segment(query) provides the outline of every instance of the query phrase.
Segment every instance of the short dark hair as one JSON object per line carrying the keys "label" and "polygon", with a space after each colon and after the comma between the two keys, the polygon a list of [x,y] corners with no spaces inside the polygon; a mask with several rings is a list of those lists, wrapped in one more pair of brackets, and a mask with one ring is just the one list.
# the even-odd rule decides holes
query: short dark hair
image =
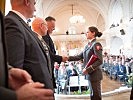
{"label": "short dark hair", "polygon": [[56,21],[54,17],[50,16],[49,16],[44,19],[47,21],[53,21],[51,20]]}

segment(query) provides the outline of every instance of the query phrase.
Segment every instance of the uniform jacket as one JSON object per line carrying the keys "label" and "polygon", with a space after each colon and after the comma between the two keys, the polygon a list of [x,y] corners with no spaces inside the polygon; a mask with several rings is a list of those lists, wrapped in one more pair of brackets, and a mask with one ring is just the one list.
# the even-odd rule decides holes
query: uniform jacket
{"label": "uniform jacket", "polygon": [[27,71],[32,77],[33,81],[37,81],[45,84],[45,88],[48,88],[53,89],[52,79],[52,75],[50,73],[51,68],[49,67],[48,63],[48,59],[46,55],[46,53],[43,46],[41,42],[38,38],[36,34],[36,33],[33,32],[29,26],[25,23],[23,19],[21,19],[18,15],[13,12],[10,11],[6,17],[5,16],[5,21],[6,37],[8,52],[8,58],[9,64],[16,67],[21,68]]}
{"label": "uniform jacket", "polygon": [[[102,80],[103,76],[102,77],[102,72],[100,66],[101,65],[103,61],[102,52],[102,47],[100,43],[95,41],[97,40],[95,39],[93,40],[92,40],[91,44],[87,44],[84,49],[83,52],[82,51],[79,55],[75,56],[71,56],[69,57],[69,61],[75,61],[83,59],[84,61],[84,67],[85,67],[90,58],[92,54],[96,54],[98,56],[98,60],[92,64],[92,67],[96,70],[94,70],[90,67],[86,70],[88,70],[88,74],[90,81],[97,81]],[[93,45],[92,49],[91,46],[91,45]],[[94,46],[93,44],[94,42]]]}
{"label": "uniform jacket", "polygon": [[15,92],[10,90],[9,88],[8,90],[8,71],[7,67],[6,52],[5,44],[4,31],[3,17],[0,11],[0,99],[3,100],[17,100],[17,98]]}

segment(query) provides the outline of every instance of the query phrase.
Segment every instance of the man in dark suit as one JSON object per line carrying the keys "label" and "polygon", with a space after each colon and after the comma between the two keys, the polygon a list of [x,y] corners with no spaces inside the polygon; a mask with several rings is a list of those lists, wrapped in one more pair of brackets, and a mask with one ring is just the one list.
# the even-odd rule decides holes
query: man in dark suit
{"label": "man in dark suit", "polygon": [[[0,96],[1,100],[30,100],[32,98],[33,98],[32,100],[46,100],[48,98],[52,100],[53,100],[53,94],[52,90],[42,89],[44,86],[43,84],[37,83],[33,83],[32,79],[31,81],[31,76],[25,71],[20,69],[14,68],[13,69],[10,65],[9,70],[7,67],[6,54],[6,50],[4,38],[4,30],[3,17],[0,11],[0,45],[1,43],[0,48],[0,58],[1,56],[0,61]],[[12,89],[16,90],[16,92],[8,88],[9,85]],[[8,78],[8,70],[9,72],[9,81]]]}
{"label": "man in dark suit", "polygon": [[50,72],[51,72],[51,68],[50,68],[46,53],[44,49],[43,50],[43,46],[37,36],[26,23],[27,20],[32,17],[35,10],[35,0],[11,0],[12,11],[9,12],[5,18],[6,39],[7,43],[8,53],[8,58],[9,64],[15,67],[23,69],[27,71],[32,77],[33,81],[38,82],[44,83],[45,87],[46,88],[54,90],[53,89],[52,76]]}
{"label": "man in dark suit", "polygon": [[[56,54],[56,52],[53,41],[50,36],[50,33],[51,35],[54,29],[55,31],[55,20],[56,22],[55,18],[54,18],[50,16],[49,16],[44,20],[46,20],[48,28],[47,34],[44,36],[43,37],[44,40],[50,48],[50,51],[54,54]],[[56,57],[56,59],[54,59],[51,55],[51,62],[52,70],[53,74],[52,72],[53,82],[54,88],[56,88],[56,85],[54,75],[54,63],[57,62],[60,64],[62,60],[63,61],[65,62],[66,60],[65,56],[64,58],[63,56],[61,60],[60,58],[61,56]]]}
{"label": "man in dark suit", "polygon": [[[50,33],[51,35],[54,29],[55,31],[55,20],[56,22],[55,18],[54,18],[50,16],[49,16],[46,18],[45,19],[47,23],[48,28],[47,35],[43,36],[43,38],[45,41],[49,46],[51,51],[55,54],[56,54],[56,52],[53,41],[50,36]],[[54,61],[53,60],[53,62],[54,62]]]}

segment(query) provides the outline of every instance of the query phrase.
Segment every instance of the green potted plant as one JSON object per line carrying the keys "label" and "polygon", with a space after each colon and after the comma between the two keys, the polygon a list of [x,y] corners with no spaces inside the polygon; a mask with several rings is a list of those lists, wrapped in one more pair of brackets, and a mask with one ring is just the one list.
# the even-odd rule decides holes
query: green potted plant
{"label": "green potted plant", "polygon": [[132,87],[133,81],[133,74],[132,72],[129,76],[128,74],[128,79],[126,84],[127,84],[128,87]]}

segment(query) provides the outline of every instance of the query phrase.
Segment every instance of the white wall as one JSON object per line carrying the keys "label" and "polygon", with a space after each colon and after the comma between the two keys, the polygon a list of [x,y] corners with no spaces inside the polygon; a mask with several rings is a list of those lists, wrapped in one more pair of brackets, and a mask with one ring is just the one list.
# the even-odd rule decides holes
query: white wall
{"label": "white wall", "polygon": [[6,0],[5,3],[6,3],[5,8],[5,15],[7,15],[7,14],[11,9],[10,0]]}

